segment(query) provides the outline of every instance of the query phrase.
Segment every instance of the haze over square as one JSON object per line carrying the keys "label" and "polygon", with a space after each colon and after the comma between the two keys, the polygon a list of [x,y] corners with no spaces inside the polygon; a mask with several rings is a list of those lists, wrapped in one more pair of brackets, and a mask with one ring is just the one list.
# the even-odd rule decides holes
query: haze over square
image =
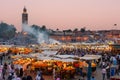
{"label": "haze over square", "polygon": [[[0,0],[0,21],[15,25],[19,32],[21,29],[21,16],[23,7],[26,6],[27,9],[29,14],[29,25],[36,24],[40,26],[45,25],[48,27],[46,28],[54,29],[59,28],[60,30],[67,29],[72,29],[76,28],[81,29],[79,28],[85,27],[88,29],[92,30],[115,29],[120,29],[119,25],[120,21],[120,0]],[[117,26],[114,26],[114,24],[117,24]]]}

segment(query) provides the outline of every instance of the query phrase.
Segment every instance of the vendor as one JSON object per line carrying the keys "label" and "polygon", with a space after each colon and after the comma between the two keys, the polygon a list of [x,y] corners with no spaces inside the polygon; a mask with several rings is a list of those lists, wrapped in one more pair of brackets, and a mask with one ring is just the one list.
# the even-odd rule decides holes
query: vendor
{"label": "vendor", "polygon": [[91,63],[92,67],[92,72],[95,72],[96,70],[96,64],[93,62]]}

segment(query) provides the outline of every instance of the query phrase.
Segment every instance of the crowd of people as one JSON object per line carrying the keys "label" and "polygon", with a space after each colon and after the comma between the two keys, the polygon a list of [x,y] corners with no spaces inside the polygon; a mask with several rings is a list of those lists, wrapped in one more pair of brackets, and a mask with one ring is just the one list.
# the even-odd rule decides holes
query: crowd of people
{"label": "crowd of people", "polygon": [[[100,63],[98,66],[101,70],[101,73],[103,77],[103,80],[110,80],[110,77],[116,75],[120,75],[120,53],[119,52],[115,53],[117,52],[105,51],[101,51],[89,49],[72,49],[68,48],[68,49],[61,48],[58,52],[57,54],[63,55],[67,55],[65,54],[70,55],[76,55],[81,57],[87,54],[96,55],[102,55],[102,61],[97,63],[97,64]],[[93,74],[91,78],[94,78],[92,80],[96,79],[95,78],[95,77]],[[83,71],[82,73],[84,73]]]}
{"label": "crowd of people", "polygon": [[[2,80],[34,80],[33,76],[30,75],[32,74],[27,74],[27,72],[24,72],[22,68],[17,67],[17,68],[13,65],[15,64],[9,63],[11,64],[4,63],[4,64],[0,66],[0,67],[2,71],[1,70],[1,75],[0,76]],[[42,75],[41,71],[37,71],[37,76],[36,74],[35,80],[44,80],[43,76]]]}
{"label": "crowd of people", "polygon": [[[103,80],[110,80],[110,77],[116,75],[120,75],[120,53],[113,53],[109,51],[110,52],[102,51],[93,50],[85,49],[69,49],[69,48],[67,49],[61,48],[58,52],[57,54],[63,55],[67,54],[68,55],[75,55],[80,56],[80,57],[85,55],[88,54],[92,54],[96,55],[97,54],[102,55],[102,61],[98,67],[101,69],[101,72]],[[35,80],[40,80],[44,80],[41,70],[36,71],[36,73],[34,74],[36,74],[34,78],[33,77],[33,75],[32,75],[28,74],[27,73],[23,71],[22,67],[17,67],[13,64],[11,63],[13,62],[9,62],[10,58],[8,54],[6,55],[4,52],[1,56],[0,54],[0,75],[3,80],[34,80],[34,79],[35,78]],[[60,80],[60,79],[58,76],[57,79],[54,73],[54,69],[53,71],[53,76],[55,76],[54,80]],[[95,80],[95,75],[92,74],[91,80]],[[7,63],[4,61],[8,60],[8,62]],[[79,73],[82,74],[80,73],[85,73],[80,71]],[[83,76],[84,78],[84,75]]]}
{"label": "crowd of people", "polygon": [[12,63],[12,59],[10,59],[10,53],[1,53],[0,56],[0,80],[34,80],[35,77],[35,80],[44,80],[43,76],[42,75],[41,71],[37,70],[39,71],[36,71],[35,75],[33,72],[34,75],[31,74],[33,73],[29,73],[25,71],[22,70],[24,69],[20,66],[17,66]]}

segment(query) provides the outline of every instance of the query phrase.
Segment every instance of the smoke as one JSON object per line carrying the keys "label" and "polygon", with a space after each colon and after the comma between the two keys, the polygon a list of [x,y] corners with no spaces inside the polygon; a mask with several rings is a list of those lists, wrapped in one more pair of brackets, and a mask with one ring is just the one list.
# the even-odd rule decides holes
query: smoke
{"label": "smoke", "polygon": [[60,42],[51,38],[49,40],[50,45],[51,44],[55,44],[56,43],[60,44]]}
{"label": "smoke", "polygon": [[22,27],[23,31],[23,32],[27,32],[29,34],[33,34],[37,39],[37,41],[39,44],[44,43],[48,43],[52,44],[56,43],[60,43],[60,42],[50,38],[49,37],[47,33],[43,31],[36,30],[30,26],[25,24],[22,25],[23,29]]}
{"label": "smoke", "polygon": [[22,32],[33,33],[34,35],[34,30],[28,25],[26,24],[22,24]]}

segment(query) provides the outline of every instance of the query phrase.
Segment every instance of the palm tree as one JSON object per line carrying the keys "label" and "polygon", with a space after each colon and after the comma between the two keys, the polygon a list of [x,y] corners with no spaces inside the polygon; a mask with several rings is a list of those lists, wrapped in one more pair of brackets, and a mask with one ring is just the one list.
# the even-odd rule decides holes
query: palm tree
{"label": "palm tree", "polygon": [[79,31],[78,30],[78,28],[76,28],[72,31],[75,32]]}

